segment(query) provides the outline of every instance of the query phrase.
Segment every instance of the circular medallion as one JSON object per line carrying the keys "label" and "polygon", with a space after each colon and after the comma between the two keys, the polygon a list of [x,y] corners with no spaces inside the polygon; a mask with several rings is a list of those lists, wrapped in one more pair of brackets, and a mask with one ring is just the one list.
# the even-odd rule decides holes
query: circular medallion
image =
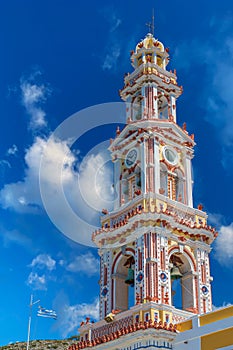
{"label": "circular medallion", "polygon": [[207,287],[208,286],[203,285],[201,289],[203,294],[206,295],[207,295],[209,291]]}
{"label": "circular medallion", "polygon": [[162,282],[166,282],[167,278],[167,275],[163,270],[160,274],[160,278]]}
{"label": "circular medallion", "polygon": [[139,283],[142,281],[144,276],[142,272],[139,272],[137,276],[137,278],[136,278]]}
{"label": "circular medallion", "polygon": [[163,155],[166,161],[171,164],[173,165],[177,164],[178,160],[178,155],[176,151],[174,149],[167,146],[165,146],[163,150]]}
{"label": "circular medallion", "polygon": [[128,168],[129,167],[133,166],[137,159],[137,150],[134,148],[135,149],[131,149],[127,154],[125,160],[125,164]]}
{"label": "circular medallion", "polygon": [[107,287],[104,287],[101,294],[102,294],[103,298],[104,297],[107,295],[108,291]]}

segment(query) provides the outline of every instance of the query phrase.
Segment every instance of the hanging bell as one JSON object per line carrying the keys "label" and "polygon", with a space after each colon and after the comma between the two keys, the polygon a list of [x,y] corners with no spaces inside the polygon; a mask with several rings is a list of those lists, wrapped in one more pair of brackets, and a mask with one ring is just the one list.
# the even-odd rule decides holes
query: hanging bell
{"label": "hanging bell", "polygon": [[128,270],[128,274],[126,280],[125,278],[125,283],[130,285],[133,286],[134,284],[134,271],[133,269],[129,267]]}
{"label": "hanging bell", "polygon": [[181,279],[183,275],[181,273],[178,267],[177,266],[173,266],[175,267],[172,267],[170,274],[171,280],[176,280]]}

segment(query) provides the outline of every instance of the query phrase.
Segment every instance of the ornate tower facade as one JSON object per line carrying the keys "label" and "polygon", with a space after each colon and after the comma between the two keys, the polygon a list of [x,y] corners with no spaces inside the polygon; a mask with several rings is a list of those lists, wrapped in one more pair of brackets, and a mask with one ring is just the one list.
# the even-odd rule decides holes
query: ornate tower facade
{"label": "ornate tower facade", "polygon": [[[194,136],[188,134],[185,123],[182,128],[177,124],[176,107],[176,100],[182,93],[182,88],[177,85],[176,71],[167,70],[169,59],[169,50],[149,32],[130,54],[133,72],[125,75],[123,88],[119,93],[126,105],[126,125],[121,132],[117,128],[115,140],[111,140],[110,149],[114,166],[114,186],[117,194],[112,213],[105,211],[101,219],[101,229],[93,233],[93,239],[98,248],[101,262],[100,287],[100,321],[94,324],[84,323],[80,329],[81,339],[80,346],[95,346],[99,349],[143,349],[145,345],[149,349],[155,348],[170,349],[176,333],[174,325],[197,314],[202,314],[211,311],[212,304],[209,260],[210,246],[217,234],[214,229],[207,224],[207,217],[200,204],[197,209],[193,207],[192,189],[193,185],[191,163],[193,156]],[[113,339],[121,337],[121,345],[117,347]],[[141,332],[139,337],[136,330]]]}

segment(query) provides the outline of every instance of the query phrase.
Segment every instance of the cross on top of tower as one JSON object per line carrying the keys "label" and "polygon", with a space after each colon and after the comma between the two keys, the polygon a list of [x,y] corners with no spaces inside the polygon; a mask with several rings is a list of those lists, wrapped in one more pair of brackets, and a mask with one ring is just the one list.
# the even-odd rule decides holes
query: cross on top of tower
{"label": "cross on top of tower", "polygon": [[149,31],[154,37],[154,27],[155,29],[154,20],[154,9],[152,9],[152,17],[151,22],[147,23],[146,24],[147,27],[148,25]]}

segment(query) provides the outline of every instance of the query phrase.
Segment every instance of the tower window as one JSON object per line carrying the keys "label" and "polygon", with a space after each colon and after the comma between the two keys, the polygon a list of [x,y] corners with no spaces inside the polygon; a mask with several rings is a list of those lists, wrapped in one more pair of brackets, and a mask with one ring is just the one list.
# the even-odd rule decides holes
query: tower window
{"label": "tower window", "polygon": [[129,179],[128,183],[129,193],[129,199],[133,199],[135,195],[136,185],[135,180],[135,176],[133,176],[133,177]]}
{"label": "tower window", "polygon": [[104,266],[104,285],[108,284],[107,283],[107,268],[108,267]]}
{"label": "tower window", "polygon": [[165,96],[161,96],[158,101],[158,118],[161,119],[168,119],[168,102],[166,97]]}
{"label": "tower window", "polygon": [[162,68],[163,68],[163,60],[161,56],[157,55],[157,65]]}
{"label": "tower window", "polygon": [[132,107],[132,120],[135,121],[142,119],[142,98],[141,96],[137,96],[134,101]]}
{"label": "tower window", "polygon": [[185,202],[184,197],[184,184],[185,184],[181,171],[177,170],[176,171],[176,176],[177,174],[175,181],[175,185],[176,201],[178,201],[183,203]]}
{"label": "tower window", "polygon": [[138,66],[140,66],[143,62],[141,54],[138,58]]}

